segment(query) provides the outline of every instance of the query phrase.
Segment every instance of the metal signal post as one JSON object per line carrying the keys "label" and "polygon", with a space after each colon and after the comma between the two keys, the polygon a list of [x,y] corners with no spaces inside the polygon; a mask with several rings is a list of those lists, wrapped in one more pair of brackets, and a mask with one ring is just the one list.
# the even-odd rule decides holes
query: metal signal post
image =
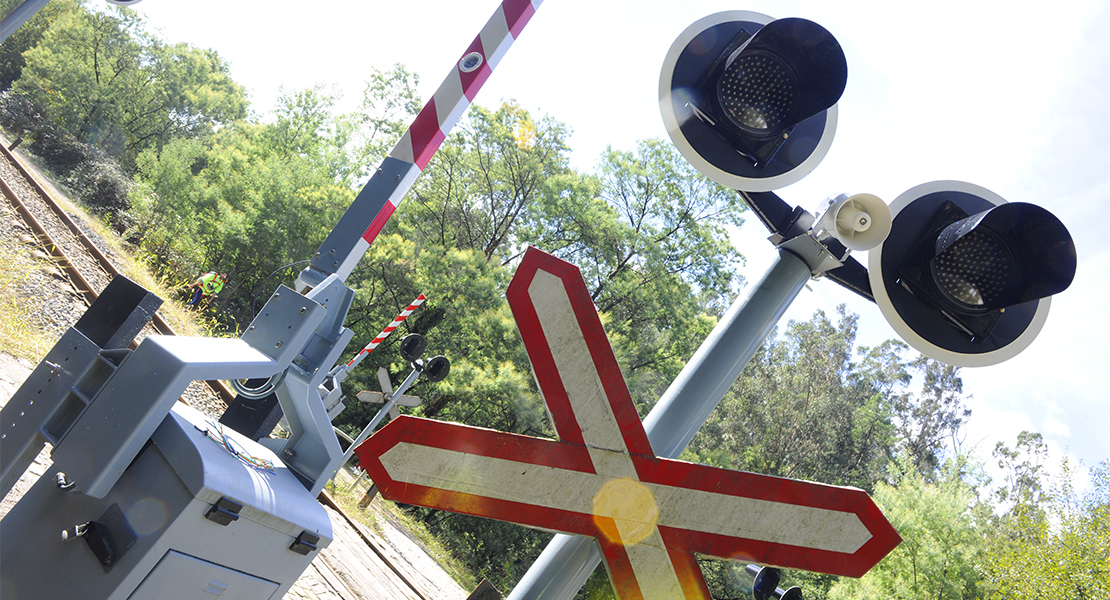
{"label": "metal signal post", "polygon": [[[780,256],[749,297],[734,304],[643,423],[653,448],[661,456],[678,456],[808,279],[821,274],[879,305],[898,333],[922,353],[956,365],[986,365],[1005,360],[1024,349],[1043,325],[1049,296],[1067,288],[1075,272],[1075,248],[1064,226],[1045,210],[1030,206],[1004,207],[1005,201],[984,189],[959,182],[936,182],[915,188],[895,201],[893,210],[869,194],[830,197],[819,217],[787,204],[771,191],[798,181],[818,164],[830,147],[836,123],[836,105],[844,88],[847,70],[844,53],[829,31],[804,19],[777,19],[745,10],[709,15],[682,31],[665,58],[660,79],[660,108],[670,137],[683,156],[706,177],[739,191],[770,232]],[[509,600],[567,600],[573,596],[602,558],[598,544],[592,539],[558,534],[513,591]],[[766,576],[756,588],[757,597],[773,597],[778,579]],[[870,271],[848,253],[870,250]],[[781,597],[799,597],[794,587]]]}

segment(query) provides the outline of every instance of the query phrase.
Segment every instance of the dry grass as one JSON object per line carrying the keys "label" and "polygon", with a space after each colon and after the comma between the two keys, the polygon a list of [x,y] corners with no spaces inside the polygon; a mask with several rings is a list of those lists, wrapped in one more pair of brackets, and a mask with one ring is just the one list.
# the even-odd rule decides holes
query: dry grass
{"label": "dry grass", "polygon": [[16,290],[33,272],[53,268],[52,261],[37,259],[31,256],[32,247],[18,244],[13,240],[0,239],[0,256],[4,257],[4,268],[0,270],[0,348],[11,355],[37,363],[50,349],[55,342],[52,337],[40,331],[31,319],[26,303],[22,302]]}
{"label": "dry grass", "polygon": [[152,274],[126,243],[122,241],[112,228],[100,219],[89,214],[84,207],[71,201],[68,195],[43,174],[45,169],[34,156],[23,152],[17,152],[21,161],[34,173],[37,179],[68,214],[74,215],[96,233],[111,249],[117,267],[121,273],[165,301],[158,312],[179,336],[222,336],[230,334],[221,333],[213,320],[201,318],[198,313],[187,308],[177,293],[183,282],[161,280]]}
{"label": "dry grass", "polygon": [[141,260],[136,258],[128,245],[107,225],[97,218],[90,216],[80,207],[74,204],[64,196],[55,196],[62,207],[72,214],[76,213],[110,247],[117,262],[116,266],[122,274],[164,300],[158,312],[177,334],[183,336],[196,336],[217,337],[221,335],[214,320],[204,318],[201,314],[189,309],[179,297],[180,283],[160,279],[149,271]]}
{"label": "dry grass", "polygon": [[472,591],[481,581],[472,573],[433,535],[426,528],[422,522],[414,519],[394,503],[378,497],[365,509],[359,507],[359,503],[369,486],[369,482],[360,482],[352,488],[352,478],[338,477],[328,483],[328,493],[349,517],[365,525],[381,536],[385,522],[392,522],[407,532],[442,569],[464,589]]}
{"label": "dry grass", "polygon": [[[0,255],[5,261],[4,269],[0,269],[0,348],[14,356],[37,362],[51,349],[55,342],[51,336],[40,331],[30,319],[26,304],[20,300],[17,289],[32,273],[58,267],[51,261],[31,257],[32,246],[24,245],[10,239],[0,240]],[[186,308],[175,292],[174,286],[167,285],[151,274],[124,246],[110,229],[94,218],[86,216],[82,219],[111,246],[119,269],[124,275],[165,300],[158,312],[180,336],[220,336],[216,322]],[[85,214],[82,210],[62,198],[62,204],[70,214]]]}

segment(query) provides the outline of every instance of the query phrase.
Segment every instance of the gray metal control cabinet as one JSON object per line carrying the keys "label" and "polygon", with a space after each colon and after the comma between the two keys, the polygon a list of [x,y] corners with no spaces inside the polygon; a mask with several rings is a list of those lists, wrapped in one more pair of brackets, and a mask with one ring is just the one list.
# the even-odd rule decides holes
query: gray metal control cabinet
{"label": "gray metal control cabinet", "polygon": [[[332,528],[326,511],[272,452],[233,431],[224,430],[236,449],[273,462],[273,472],[253,468],[206,435],[205,430],[218,432],[218,424],[194,410],[178,403],[103,499],[92,498],[76,489],[64,490],[55,485],[56,467],[48,471],[0,524],[5,571],[18,564],[18,577],[4,577],[3,598],[20,599],[100,598],[143,600],[218,598],[222,600],[280,599],[320,550],[332,540]],[[114,564],[105,567],[83,539],[64,541],[59,533],[89,520],[111,529],[116,553]]]}
{"label": "gray metal control cabinet", "polygon": [[[133,350],[126,347],[162,301],[127,279],[118,276],[56,345],[0,411],[0,493],[6,493],[37,455],[49,443],[53,465],[0,522],[0,595],[4,600],[115,599],[280,599],[333,536],[328,514],[315,498],[342,457],[320,395],[341,393],[317,383],[328,370],[315,363],[334,359],[351,335],[342,325],[351,293],[332,277],[305,295],[281,286],[240,339],[148,336]],[[293,429],[289,438],[257,442],[176,401],[193,380],[280,378],[278,392]]]}

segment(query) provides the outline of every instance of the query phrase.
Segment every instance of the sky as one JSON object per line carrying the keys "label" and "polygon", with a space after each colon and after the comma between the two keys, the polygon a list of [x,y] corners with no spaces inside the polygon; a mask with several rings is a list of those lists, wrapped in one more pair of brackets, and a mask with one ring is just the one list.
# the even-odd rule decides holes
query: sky
{"label": "sky", "polygon": [[[1046,327],[1026,351],[1002,364],[961,371],[972,414],[962,445],[987,463],[998,440],[1012,447],[1019,431],[1037,431],[1046,437],[1052,464],[1066,456],[1090,467],[1110,457],[1110,405],[1103,378],[1110,366],[1102,351],[1110,337],[1110,321],[1101,308],[1110,288],[1101,272],[1110,269],[1110,251],[1104,245],[1110,196],[1110,92],[1110,3],[1094,0],[1027,1],[971,0],[900,3],[885,1],[753,0],[743,3],[708,0],[546,0],[476,98],[475,103],[492,108],[511,98],[535,114],[546,114],[570,125],[573,166],[590,172],[607,145],[630,151],[638,139],[667,138],[658,109],[659,69],[671,43],[691,22],[725,10],[749,10],[775,17],[804,17],[830,29],[843,47],[848,65],[848,84],[841,99],[835,140],[825,160],[806,178],[777,192],[786,201],[814,212],[824,198],[840,193],[873,193],[889,203],[910,187],[933,180],[960,180],[982,185],[1010,201],[1033,202],[1053,212],[1069,229],[1077,247],[1078,267],[1072,286],[1052,299]],[[421,77],[420,95],[427,100],[499,4],[499,0],[350,1],[309,3],[286,0],[146,0],[134,7],[169,41],[215,49],[230,63],[232,76],[249,89],[255,111],[266,113],[278,93],[324,83],[342,93],[349,108],[357,104],[370,71],[401,63]],[[832,315],[840,302],[860,316],[859,345],[875,345],[896,335],[876,306],[827,281],[817,280],[801,293],[784,319],[808,320],[818,308]],[[750,283],[760,280],[776,254],[754,216],[733,238],[747,261],[742,273]]]}

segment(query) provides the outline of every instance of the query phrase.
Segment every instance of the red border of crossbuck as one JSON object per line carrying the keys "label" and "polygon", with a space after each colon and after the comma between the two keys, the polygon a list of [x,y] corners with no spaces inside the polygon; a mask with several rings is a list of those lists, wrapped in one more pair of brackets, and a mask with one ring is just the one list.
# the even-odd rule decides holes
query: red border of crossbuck
{"label": "red border of crossbuck", "polygon": [[722,469],[655,456],[578,268],[535,249],[529,249],[506,292],[559,441],[405,416],[394,420],[355,451],[385,499],[506,521],[541,529],[598,538],[612,582],[621,598],[710,598],[694,555],[698,554],[847,576],[861,577],[902,540],[863,490]]}

